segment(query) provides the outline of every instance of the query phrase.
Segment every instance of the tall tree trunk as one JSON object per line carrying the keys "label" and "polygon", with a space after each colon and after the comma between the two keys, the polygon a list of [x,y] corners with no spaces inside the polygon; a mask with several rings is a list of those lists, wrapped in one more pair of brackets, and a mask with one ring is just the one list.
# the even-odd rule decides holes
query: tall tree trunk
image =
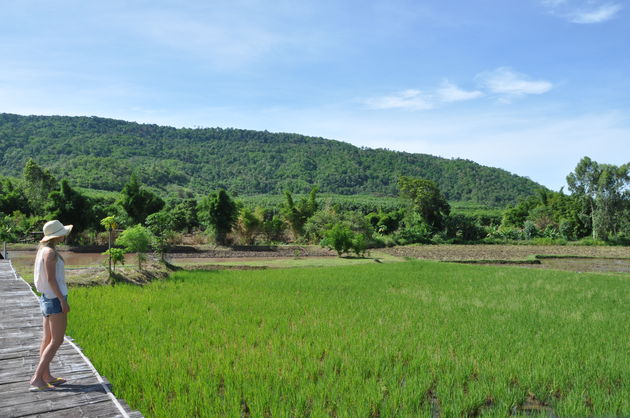
{"label": "tall tree trunk", "polygon": [[108,252],[109,256],[108,265],[109,276],[111,277],[112,273],[112,256],[111,252],[112,244],[112,231],[110,228],[109,232],[108,243]]}

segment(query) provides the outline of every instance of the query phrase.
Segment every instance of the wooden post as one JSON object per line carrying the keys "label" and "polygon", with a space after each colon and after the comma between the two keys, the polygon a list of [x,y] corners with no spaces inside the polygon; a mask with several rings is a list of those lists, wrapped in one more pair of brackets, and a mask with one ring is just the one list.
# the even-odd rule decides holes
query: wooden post
{"label": "wooden post", "polygon": [[3,242],[3,251],[2,256],[3,254],[3,259],[7,260],[8,258],[6,246],[6,242],[7,241]]}

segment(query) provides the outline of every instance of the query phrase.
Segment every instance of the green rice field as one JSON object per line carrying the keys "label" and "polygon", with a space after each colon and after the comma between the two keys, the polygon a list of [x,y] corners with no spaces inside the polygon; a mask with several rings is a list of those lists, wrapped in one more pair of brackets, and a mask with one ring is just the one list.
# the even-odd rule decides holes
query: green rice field
{"label": "green rice field", "polygon": [[630,415],[630,276],[626,274],[587,274],[502,267],[449,264],[426,261],[411,261],[398,263],[314,268],[178,272],[170,280],[157,281],[143,287],[127,285],[73,289],[70,296],[71,313],[68,334],[75,338],[99,371],[112,382],[116,395],[147,416],[247,416],[260,417],[313,416],[366,417],[377,416],[501,416],[537,413],[557,416]]}

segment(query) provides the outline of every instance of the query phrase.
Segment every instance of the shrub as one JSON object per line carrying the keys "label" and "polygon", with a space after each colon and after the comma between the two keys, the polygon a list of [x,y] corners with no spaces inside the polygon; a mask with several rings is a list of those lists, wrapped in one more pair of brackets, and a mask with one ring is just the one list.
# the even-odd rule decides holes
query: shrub
{"label": "shrub", "polygon": [[457,241],[465,241],[463,242],[477,241],[482,239],[487,235],[485,228],[478,224],[477,219],[461,214],[454,214],[448,216],[446,220],[446,228],[444,238],[443,236],[444,241],[448,241],[450,239],[454,239]]}
{"label": "shrub", "polygon": [[359,257],[364,257],[367,249],[367,240],[365,236],[365,235],[358,233],[359,234],[354,234],[354,239],[353,237],[351,245],[352,247],[352,251]]}
{"label": "shrub", "polygon": [[165,255],[170,246],[170,242],[174,235],[172,220],[172,218],[168,212],[164,211],[160,211],[149,215],[146,219],[146,223],[149,230],[152,234],[151,240],[154,248],[159,255],[161,260],[165,262]]}
{"label": "shrub", "polygon": [[263,220],[259,217],[260,213],[256,213],[247,207],[242,207],[239,211],[234,230],[241,244],[252,245],[256,242],[256,237],[260,231],[263,223]]}
{"label": "shrub", "polygon": [[491,228],[487,238],[485,241],[489,242],[512,241],[518,240],[522,239],[522,231],[515,227],[501,226],[497,228]]}
{"label": "shrub", "polygon": [[599,240],[594,239],[591,237],[587,237],[583,238],[578,241],[573,242],[573,245],[592,246],[599,246],[606,245],[606,242]]}
{"label": "shrub", "polygon": [[575,230],[576,226],[574,222],[566,220],[562,220],[559,225],[559,234],[563,239],[567,240],[571,240],[575,239]]}
{"label": "shrub", "polygon": [[528,240],[538,237],[539,232],[538,229],[533,221],[527,220],[524,224],[522,233],[523,239]]}
{"label": "shrub", "polygon": [[125,247],[125,252],[136,252],[138,259],[138,268],[142,270],[142,262],[146,260],[146,252],[149,250],[152,239],[152,235],[148,229],[138,224],[123,231],[116,240],[116,244]]}
{"label": "shrub", "polygon": [[402,228],[397,231],[396,236],[396,240],[398,244],[403,245],[417,243],[430,243],[432,235],[431,229],[422,219],[417,213],[413,213],[404,219]]}
{"label": "shrub", "polygon": [[353,232],[348,227],[343,225],[340,223],[335,223],[330,229],[325,232],[324,237],[320,243],[320,245],[336,251],[339,257],[344,253],[348,252],[352,248],[354,236]]}
{"label": "shrub", "polygon": [[275,215],[270,219],[263,221],[261,228],[263,234],[268,242],[282,241],[285,230],[285,224],[282,219],[278,216]]}
{"label": "shrub", "polygon": [[124,250],[119,248],[111,248],[109,249],[102,254],[109,257],[111,257],[111,261],[113,266],[113,271],[115,271],[116,265],[119,263],[124,265],[125,258],[124,257]]}

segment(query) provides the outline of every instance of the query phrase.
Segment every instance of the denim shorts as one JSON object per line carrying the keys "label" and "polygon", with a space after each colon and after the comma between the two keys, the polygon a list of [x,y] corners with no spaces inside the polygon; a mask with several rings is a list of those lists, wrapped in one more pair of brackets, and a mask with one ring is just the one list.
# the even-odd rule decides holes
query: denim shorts
{"label": "denim shorts", "polygon": [[[46,317],[50,315],[55,314],[62,313],[62,309],[60,301],[58,298],[54,298],[50,299],[46,297],[46,296],[42,294],[39,299],[41,311],[43,316]],[[66,294],[64,297],[67,302],[68,298]]]}

